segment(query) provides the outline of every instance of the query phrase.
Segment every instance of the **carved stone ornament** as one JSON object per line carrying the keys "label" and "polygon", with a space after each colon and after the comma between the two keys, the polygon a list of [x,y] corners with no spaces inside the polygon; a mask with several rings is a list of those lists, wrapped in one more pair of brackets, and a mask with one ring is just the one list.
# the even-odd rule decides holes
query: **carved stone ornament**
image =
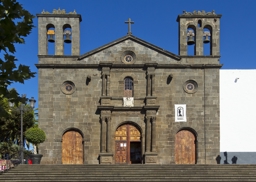
{"label": "carved stone ornament", "polygon": [[196,11],[196,10],[192,12],[188,12],[184,10],[183,13],[183,15],[216,15],[214,10],[211,11],[213,12],[205,12],[204,10],[200,11]]}
{"label": "carved stone ornament", "polygon": [[[66,14],[66,13],[65,9],[62,9],[62,11],[59,7],[59,9],[53,9],[52,15],[53,14]],[[52,14],[50,12],[46,11],[43,10],[41,13],[42,14]],[[69,14],[77,14],[75,10],[72,12],[67,13]]]}
{"label": "carved stone ornament", "polygon": [[123,97],[123,106],[126,107],[134,107],[134,98],[132,97]]}

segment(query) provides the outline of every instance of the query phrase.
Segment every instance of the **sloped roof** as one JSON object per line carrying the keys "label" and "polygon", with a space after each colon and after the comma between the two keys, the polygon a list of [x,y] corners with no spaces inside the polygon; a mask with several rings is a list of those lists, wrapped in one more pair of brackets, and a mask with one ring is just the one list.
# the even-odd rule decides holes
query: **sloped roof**
{"label": "sloped roof", "polygon": [[80,60],[90,56],[108,48],[115,45],[120,43],[126,40],[131,40],[140,44],[156,51],[167,56],[172,58],[176,60],[180,60],[181,58],[181,57],[168,51],[154,45],[150,43],[136,37],[130,34],[127,34],[127,35],[109,43],[91,51],[84,54],[78,57],[78,60]]}

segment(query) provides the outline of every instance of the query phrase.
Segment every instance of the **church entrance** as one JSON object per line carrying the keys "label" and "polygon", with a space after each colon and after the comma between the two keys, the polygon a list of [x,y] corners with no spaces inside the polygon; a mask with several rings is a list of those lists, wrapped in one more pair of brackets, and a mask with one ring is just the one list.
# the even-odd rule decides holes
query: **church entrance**
{"label": "church entrance", "polygon": [[126,125],[123,125],[118,128],[117,129],[115,133],[115,163],[118,164],[132,164],[141,163],[142,161],[141,138],[141,134],[139,130],[134,126],[129,124],[124,124]]}
{"label": "church entrance", "polygon": [[83,140],[82,136],[79,132],[71,130],[72,131],[68,131],[63,135],[62,140],[62,164],[83,164]]}
{"label": "church entrance", "polygon": [[196,162],[196,149],[195,142],[196,144],[196,139],[194,134],[188,130],[181,130],[176,134],[175,141],[175,163],[178,164],[195,164]]}

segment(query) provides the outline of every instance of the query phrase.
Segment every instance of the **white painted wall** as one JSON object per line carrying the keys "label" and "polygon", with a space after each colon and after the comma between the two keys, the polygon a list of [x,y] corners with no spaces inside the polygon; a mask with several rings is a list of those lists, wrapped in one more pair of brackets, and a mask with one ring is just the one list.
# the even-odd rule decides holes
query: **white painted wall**
{"label": "white painted wall", "polygon": [[220,151],[223,152],[225,151],[230,152],[256,152],[256,70],[220,70]]}

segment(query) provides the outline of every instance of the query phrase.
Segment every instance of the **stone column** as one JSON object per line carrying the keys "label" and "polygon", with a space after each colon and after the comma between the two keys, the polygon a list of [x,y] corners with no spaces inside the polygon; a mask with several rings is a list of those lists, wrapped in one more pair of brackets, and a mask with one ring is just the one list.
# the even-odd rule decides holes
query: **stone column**
{"label": "stone column", "polygon": [[106,117],[101,117],[101,153],[105,153],[106,151]]}
{"label": "stone column", "polygon": [[147,96],[150,96],[150,91],[151,83],[150,76],[151,75],[147,74]]}
{"label": "stone column", "polygon": [[102,96],[107,96],[105,95],[106,91],[106,75],[104,74],[102,74]]}
{"label": "stone column", "polygon": [[110,75],[109,74],[105,75],[107,76],[106,79],[106,96],[108,96],[109,95],[110,85],[109,86],[110,82]]}
{"label": "stone column", "polygon": [[152,133],[151,131],[152,135],[152,152],[156,152],[156,117],[152,117],[151,124],[152,122],[151,126],[152,124]]}
{"label": "stone column", "polygon": [[111,146],[112,141],[111,134],[111,117],[108,113],[108,115],[105,115],[101,116],[102,125],[101,128],[101,151],[99,155],[99,158],[100,164],[113,164],[113,153],[110,152],[112,151]]}
{"label": "stone column", "polygon": [[107,117],[107,145],[106,149],[107,153],[110,153],[111,151],[111,140],[112,142],[111,133],[111,117]]}
{"label": "stone column", "polygon": [[145,141],[146,145],[146,152],[150,152],[151,146],[150,147],[151,143],[151,122],[150,124],[151,117],[148,117],[147,115],[146,120],[146,138],[145,136],[146,140],[146,143]]}
{"label": "stone column", "polygon": [[61,24],[57,24],[55,27],[55,55],[63,55],[64,51],[64,47],[63,34],[63,24],[59,23]]}
{"label": "stone column", "polygon": [[151,77],[152,81],[151,88],[151,96],[154,96],[154,92],[155,82],[155,75],[153,74],[151,75],[152,79]]}

